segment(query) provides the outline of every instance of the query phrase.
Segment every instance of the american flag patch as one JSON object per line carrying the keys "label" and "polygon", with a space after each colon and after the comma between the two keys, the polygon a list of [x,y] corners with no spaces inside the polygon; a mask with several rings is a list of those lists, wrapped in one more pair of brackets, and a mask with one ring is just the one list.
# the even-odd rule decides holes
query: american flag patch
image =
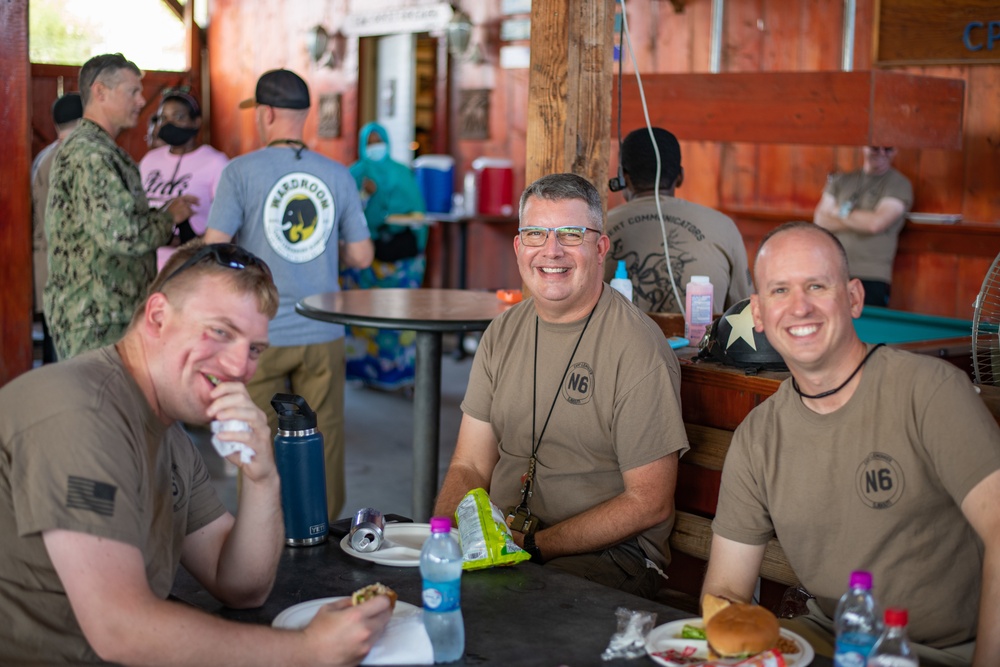
{"label": "american flag patch", "polygon": [[76,476],[68,476],[68,489],[66,503],[67,508],[87,510],[103,516],[114,516],[114,502],[117,486]]}

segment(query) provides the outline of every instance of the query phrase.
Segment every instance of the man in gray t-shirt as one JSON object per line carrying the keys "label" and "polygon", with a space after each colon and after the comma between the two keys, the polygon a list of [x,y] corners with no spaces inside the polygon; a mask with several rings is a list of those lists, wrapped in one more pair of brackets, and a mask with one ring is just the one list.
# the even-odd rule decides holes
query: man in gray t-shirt
{"label": "man in gray t-shirt", "polygon": [[339,254],[348,266],[359,268],[369,267],[375,253],[354,180],[345,166],[309,150],[302,141],[304,125],[310,106],[310,93],[304,81],[290,70],[269,70],[258,79],[255,97],[240,105],[254,108],[264,148],[232,160],[223,171],[209,215],[205,237],[206,243],[233,241],[259,255],[272,269],[281,297],[278,312],[269,329],[272,346],[261,357],[258,371],[248,386],[252,399],[268,416],[272,434],[277,428],[277,414],[269,403],[274,393],[300,394],[317,414],[317,426],[324,438],[328,510],[331,521],[337,519],[344,502],[344,391],[345,371],[343,326],[310,319],[295,313],[295,303],[312,294],[339,291]]}
{"label": "man in gray t-shirt", "polygon": [[905,215],[914,202],[911,183],[904,175],[890,166],[897,150],[893,147],[865,146],[863,150],[863,166],[859,170],[831,175],[814,212],[814,223],[835,234],[847,252],[851,277],[860,279],[865,291],[865,304],[886,307],[889,303],[893,264],[896,253],[898,237],[905,223]]}

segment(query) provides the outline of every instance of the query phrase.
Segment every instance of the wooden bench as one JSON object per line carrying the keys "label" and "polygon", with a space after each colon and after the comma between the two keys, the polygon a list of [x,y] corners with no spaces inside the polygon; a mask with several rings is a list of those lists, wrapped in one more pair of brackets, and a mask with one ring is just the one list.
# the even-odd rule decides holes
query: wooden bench
{"label": "wooden bench", "polygon": [[[733,434],[729,431],[685,423],[685,427],[691,448],[681,460],[687,465],[697,466],[711,471],[720,472]],[[708,560],[713,535],[710,518],[689,511],[677,510],[674,528],[669,540],[671,551],[683,553],[703,561]],[[762,578],[788,586],[797,586],[799,582],[794,572],[788,563],[783,550],[776,538],[772,538],[767,544],[760,572]],[[686,506],[682,499],[676,499],[676,505]]]}
{"label": "wooden bench", "polygon": [[[692,363],[686,359],[693,351],[684,349],[680,352],[682,376],[681,399],[685,428],[691,449],[680,460],[675,501],[675,525],[669,541],[673,560],[667,571],[669,581],[662,597],[671,605],[699,614],[698,602],[705,566],[709,556],[712,538],[711,522],[715,512],[723,464],[735,430],[750,410],[775,391],[786,374],[766,373],[750,378],[740,371],[715,363]],[[766,590],[768,602],[776,604],[786,587],[799,584],[777,539],[771,539],[767,545],[761,569],[762,593]],[[650,316],[668,337],[683,335],[683,320],[680,315],[651,313]]]}

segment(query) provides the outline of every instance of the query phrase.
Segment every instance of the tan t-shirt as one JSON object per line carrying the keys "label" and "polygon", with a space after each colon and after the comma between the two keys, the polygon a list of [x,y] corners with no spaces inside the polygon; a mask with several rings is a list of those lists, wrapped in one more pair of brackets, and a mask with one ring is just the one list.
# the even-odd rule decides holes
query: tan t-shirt
{"label": "tan t-shirt", "polygon": [[133,545],[143,552],[150,588],[159,598],[166,598],[172,586],[185,536],[214,521],[225,513],[201,457],[179,424],[166,427],[157,419],[113,347],[106,347],[23,375],[0,390],[0,536],[0,647],[0,664],[100,662],[83,635],[43,543],[41,532],[52,528],[78,531]]}
{"label": "tan t-shirt", "polygon": [[831,618],[853,570],[872,571],[875,594],[882,607],[895,606],[909,609],[909,636],[914,640],[937,648],[953,645],[975,637],[982,562],[982,544],[959,508],[968,491],[1000,466],[1000,429],[961,370],[930,357],[882,347],[866,363],[858,389],[845,406],[828,415],[817,414],[805,407],[787,379],[773,396],[751,412],[736,431],[724,467],[714,531],[725,538],[748,544],[763,544],[775,533],[795,573]]}
{"label": "tan t-shirt", "polygon": [[[555,404],[537,451],[536,479],[529,507],[544,527],[554,525],[623,493],[623,472],[688,449],[679,400],[680,373],[677,358],[654,323],[607,284],[582,337],[585,320],[567,324],[551,324],[538,320],[537,374],[535,367],[535,309],[531,298],[500,316],[487,329],[478,348],[462,408],[467,415],[491,424],[500,447],[489,490],[492,501],[504,511],[520,502],[521,477],[527,470],[532,444],[533,384],[537,390],[534,415],[536,437],[541,434],[555,397]],[[647,530],[639,538],[648,557],[663,567],[669,563],[667,541],[674,518]],[[569,363],[569,371],[563,384],[559,383]]]}
{"label": "tan t-shirt", "polygon": [[[686,286],[693,275],[708,275],[714,291],[713,312],[723,313],[732,305],[750,296],[752,288],[746,251],[741,234],[733,221],[718,211],[674,197],[660,196],[661,206],[666,226],[673,275],[681,300],[686,299]],[[654,196],[643,196],[610,210],[605,229],[612,242],[605,265],[605,280],[610,281],[614,276],[618,260],[624,260],[633,286],[634,302],[642,311],[684,313],[684,302],[678,305],[670,285],[670,276],[664,257],[662,233]]]}
{"label": "tan t-shirt", "polygon": [[905,209],[903,214],[884,231],[878,234],[866,234],[850,230],[835,233],[847,252],[851,277],[891,283],[893,263],[896,253],[899,234],[905,223],[905,214],[911,207],[913,200],[912,186],[907,178],[894,168],[881,175],[869,175],[860,170],[832,176],[824,191],[835,197],[838,207],[851,200],[856,210],[873,211],[883,197],[893,197],[903,202]]}

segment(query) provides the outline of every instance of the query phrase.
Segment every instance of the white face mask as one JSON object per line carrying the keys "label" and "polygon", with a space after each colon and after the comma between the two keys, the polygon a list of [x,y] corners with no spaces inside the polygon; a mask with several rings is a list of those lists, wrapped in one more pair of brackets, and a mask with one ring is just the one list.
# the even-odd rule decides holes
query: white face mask
{"label": "white face mask", "polygon": [[387,144],[383,142],[371,144],[366,147],[366,156],[369,160],[378,161],[384,159],[387,155]]}

